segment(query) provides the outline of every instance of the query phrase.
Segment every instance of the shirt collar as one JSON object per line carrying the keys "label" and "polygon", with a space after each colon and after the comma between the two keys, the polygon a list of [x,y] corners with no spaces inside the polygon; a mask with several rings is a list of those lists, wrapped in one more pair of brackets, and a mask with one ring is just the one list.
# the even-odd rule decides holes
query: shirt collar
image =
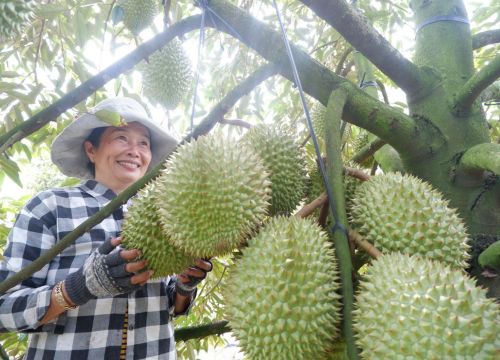
{"label": "shirt collar", "polygon": [[97,199],[105,199],[109,201],[114,199],[117,195],[110,189],[104,185],[100,183],[95,180],[86,180],[81,185],[82,189]]}

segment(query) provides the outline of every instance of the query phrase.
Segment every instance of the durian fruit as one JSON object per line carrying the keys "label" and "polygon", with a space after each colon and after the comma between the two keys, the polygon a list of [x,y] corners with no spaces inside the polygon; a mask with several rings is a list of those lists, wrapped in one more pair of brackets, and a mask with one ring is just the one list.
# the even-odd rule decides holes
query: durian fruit
{"label": "durian fruit", "polygon": [[231,327],[247,357],[254,360],[263,359],[283,360],[296,359],[320,359],[325,355],[325,351],[337,333],[336,326],[340,318],[340,296],[335,292],[339,286],[334,254],[325,234],[319,227],[310,220],[291,217],[275,217],[270,220],[242,251],[243,255],[231,271],[224,290],[225,310]]}
{"label": "durian fruit", "polygon": [[147,268],[154,271],[153,278],[158,278],[182,272],[184,270],[195,263],[195,258],[181,250],[172,244],[169,237],[163,229],[159,220],[158,210],[154,202],[153,197],[155,183],[153,182],[138,192],[127,212],[122,227],[122,246],[126,249],[139,249],[141,252],[141,259],[146,259],[148,262]]}
{"label": "durian fruit", "polygon": [[123,21],[126,28],[131,31],[134,35],[138,35],[142,30],[151,25],[153,21],[158,14],[160,9],[158,0],[119,0],[117,4],[123,9]]}
{"label": "durian fruit", "polygon": [[411,175],[402,175],[398,173],[386,173],[388,174],[373,177],[359,186],[356,192],[351,210],[352,219],[351,224],[364,238],[373,244],[384,253],[395,251],[410,254],[421,254],[428,258],[441,261],[459,268],[465,268],[467,264],[469,244],[465,226],[463,222],[458,216],[455,209],[448,208],[448,201],[443,199],[442,195],[427,183]]}
{"label": "durian fruit", "polygon": [[[370,138],[369,134],[366,130],[359,128],[359,132],[357,137],[354,139],[353,144],[353,153],[356,154],[361,151],[361,149],[370,143]],[[363,166],[361,167],[367,168],[371,168],[374,162],[374,158],[375,157],[371,156],[359,165]]]}
{"label": "durian fruit", "polygon": [[476,359],[489,360],[497,359],[500,351],[500,307],[491,299],[486,298],[486,290],[475,286],[475,281],[464,273],[441,262],[425,259],[417,255],[410,256],[397,253],[392,253],[383,256],[368,267],[366,278],[361,282],[353,318],[357,344],[361,351],[361,359],[424,359],[428,360],[461,359]]}
{"label": "durian fruit", "polygon": [[322,103],[316,102],[315,102],[311,108],[311,120],[316,136],[320,138],[324,138],[325,134],[325,121],[326,107],[321,104]]}
{"label": "durian fruit", "polygon": [[270,184],[267,173],[260,158],[248,148],[228,139],[224,139],[220,134],[201,137],[193,142],[182,145],[170,158],[166,169],[158,179],[155,194],[160,220],[171,237],[173,243],[188,253],[198,257],[211,257],[229,253],[244,241],[246,237],[265,217],[270,197]]}
{"label": "durian fruit", "polygon": [[242,142],[249,145],[262,159],[270,175],[272,194],[270,210],[270,215],[285,214],[292,212],[297,206],[305,194],[306,186],[306,182],[305,161],[298,145],[292,136],[274,126],[258,125],[250,129],[243,137]]}
{"label": "durian fruit", "polygon": [[30,0],[6,0],[0,2],[0,39],[6,39],[20,32],[23,27],[30,21],[30,18],[33,14],[34,2]]}
{"label": "durian fruit", "polygon": [[143,87],[144,94],[148,99],[154,103],[158,103],[168,109],[172,109],[176,107],[188,93],[191,86],[192,78],[192,74],[190,61],[184,51],[181,41],[177,39],[172,39],[166,46],[152,54],[147,61],[140,64],[139,69],[142,75]]}

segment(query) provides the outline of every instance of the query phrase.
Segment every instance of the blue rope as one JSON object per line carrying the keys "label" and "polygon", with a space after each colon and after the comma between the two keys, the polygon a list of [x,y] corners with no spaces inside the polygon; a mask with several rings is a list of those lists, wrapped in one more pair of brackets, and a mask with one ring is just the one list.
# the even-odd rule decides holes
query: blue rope
{"label": "blue rope", "polygon": [[467,18],[462,17],[458,16],[454,16],[440,15],[442,16],[438,16],[432,17],[424,21],[417,26],[415,31],[418,33],[424,27],[437,22],[447,21],[462,22],[460,23],[470,24]]}
{"label": "blue rope", "polygon": [[306,120],[314,146],[318,164],[319,164],[320,170],[322,176],[329,201],[329,206],[333,216],[335,223],[331,229],[334,234],[336,230],[340,230],[347,236],[348,233],[346,228],[338,220],[338,215],[334,200],[332,191],[330,187],[325,165],[321,155],[316,135],[312,123],[308,107],[305,98],[304,93],[290,46],[281,17],[276,1],[272,0],[274,5],[284,41],[291,66],[295,83],[298,88],[300,97],[306,118]]}

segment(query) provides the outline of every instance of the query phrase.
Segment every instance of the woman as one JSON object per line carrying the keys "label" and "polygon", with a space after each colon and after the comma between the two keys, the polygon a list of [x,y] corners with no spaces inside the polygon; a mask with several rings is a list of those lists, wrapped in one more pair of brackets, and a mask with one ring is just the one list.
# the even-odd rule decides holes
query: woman
{"label": "woman", "polygon": [[[0,297],[0,331],[23,331],[31,333],[26,359],[176,359],[171,317],[187,312],[196,292],[196,286],[212,268],[210,262],[201,260],[178,276],[152,281],[152,271],[142,271],[148,264],[144,261],[134,261],[140,254],[137,249],[127,250],[120,249],[120,231],[124,210],[120,208],[78,239],[44,267]],[[139,103],[129,98],[115,98],[103,101],[92,110],[75,120],[55,139],[51,150],[52,160],[64,174],[86,180],[78,187],[46,190],[29,201],[18,216],[9,237],[3,260],[0,264],[0,281],[5,280],[33,261],[81,223],[101,209],[122,191],[145,174],[149,168],[157,164],[176,147],[176,141],[153,122]],[[113,126],[101,120],[102,114],[120,114],[123,126]]]}

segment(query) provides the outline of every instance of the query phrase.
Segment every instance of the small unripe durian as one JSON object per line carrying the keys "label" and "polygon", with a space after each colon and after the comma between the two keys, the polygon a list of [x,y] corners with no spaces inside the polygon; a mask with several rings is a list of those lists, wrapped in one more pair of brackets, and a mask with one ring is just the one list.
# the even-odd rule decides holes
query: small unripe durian
{"label": "small unripe durian", "polygon": [[307,219],[277,217],[270,220],[242,251],[243,255],[231,272],[224,290],[225,308],[232,329],[247,357],[254,360],[261,359],[285,360],[294,359],[321,359],[337,333],[336,326],[340,319],[340,297],[336,292],[339,286],[333,250],[327,239],[326,234],[315,224]]}
{"label": "small unripe durian", "polygon": [[393,251],[409,254],[420,254],[430,259],[439,260],[458,268],[465,268],[467,264],[469,246],[467,242],[468,237],[464,223],[458,216],[455,210],[448,207],[448,201],[444,200],[441,194],[427,183],[411,175],[402,175],[398,173],[389,173],[381,176],[374,176],[359,186],[356,192],[351,209],[352,219],[352,224],[363,237],[384,253]]}
{"label": "small unripe durian", "polygon": [[500,307],[491,299],[486,298],[486,290],[475,285],[475,281],[460,270],[452,268],[444,263],[423,258],[417,255],[410,256],[394,252],[383,256],[369,265],[365,279],[361,282],[353,318],[358,345],[363,359],[470,359],[497,360],[500,349]]}
{"label": "small unripe durian", "polygon": [[166,46],[152,54],[147,61],[140,64],[139,69],[142,75],[143,87],[144,95],[153,102],[161,105],[168,109],[173,109],[185,98],[191,86],[192,78],[191,63],[185,52],[179,39],[172,39]]}
{"label": "small unripe durian", "polygon": [[146,259],[148,262],[147,268],[154,271],[153,277],[157,278],[179,273],[195,263],[195,258],[187,254],[175,246],[171,243],[168,235],[163,230],[159,221],[158,210],[153,200],[152,193],[153,195],[155,182],[149,184],[137,194],[127,212],[124,221],[122,229],[122,244],[125,249],[139,249],[141,252],[141,259]]}
{"label": "small unripe durian", "polygon": [[265,217],[270,197],[270,185],[267,173],[260,158],[250,149],[218,135],[208,135],[179,147],[169,160],[166,169],[158,179],[155,195],[161,221],[176,246],[197,257],[210,257],[226,254],[240,245],[246,237]]}
{"label": "small unripe durian", "polygon": [[263,125],[257,125],[250,129],[242,139],[243,143],[247,144],[260,156],[264,163],[270,174],[272,193],[270,215],[293,212],[305,194],[306,186],[306,181],[305,162],[298,145],[295,141],[293,137],[277,128]]}
{"label": "small unripe durian", "polygon": [[131,31],[134,35],[138,35],[142,30],[151,25],[154,19],[159,13],[159,9],[160,9],[158,0],[121,0],[117,3],[123,10],[123,21],[126,28]]}

